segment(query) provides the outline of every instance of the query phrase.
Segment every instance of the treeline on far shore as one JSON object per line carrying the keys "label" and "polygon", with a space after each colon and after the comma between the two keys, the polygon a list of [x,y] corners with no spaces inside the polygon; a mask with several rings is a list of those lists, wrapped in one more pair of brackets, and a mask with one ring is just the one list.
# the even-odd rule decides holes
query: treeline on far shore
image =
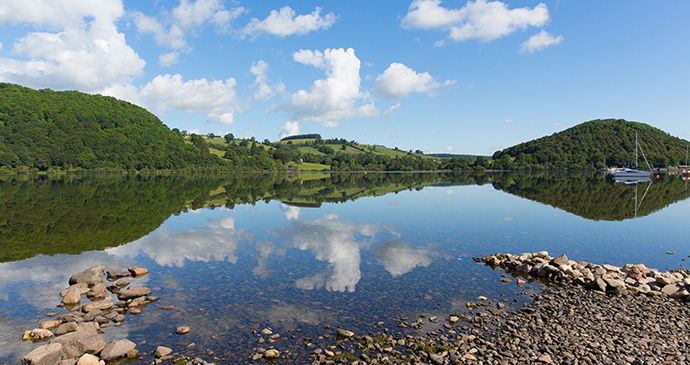
{"label": "treeline on far shore", "polygon": [[47,89],[35,90],[12,84],[0,83],[0,174],[44,173],[49,174],[89,172],[110,173],[269,171],[440,171],[489,170],[533,170],[556,169],[590,170],[631,164],[635,148],[634,137],[636,133],[651,164],[656,167],[674,166],[684,162],[687,142],[643,123],[620,120],[596,120],[580,124],[561,132],[498,151],[491,156],[483,156],[424,154],[421,150],[409,151],[377,145],[363,144],[341,138],[323,139],[318,133],[293,136],[272,142],[267,139],[260,142],[255,138],[237,139],[231,134],[220,136],[209,134],[203,136],[169,128],[150,112],[133,104],[110,97],[86,94],[74,91],[58,92]]}

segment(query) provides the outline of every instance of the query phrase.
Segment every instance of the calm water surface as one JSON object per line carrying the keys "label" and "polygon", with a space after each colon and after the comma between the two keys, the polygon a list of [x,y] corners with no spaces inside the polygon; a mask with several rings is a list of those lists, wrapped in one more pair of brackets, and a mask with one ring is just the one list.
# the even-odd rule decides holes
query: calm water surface
{"label": "calm water surface", "polygon": [[[0,363],[14,363],[38,345],[21,341],[22,332],[37,327],[49,311],[63,313],[58,295],[72,273],[100,263],[108,268],[146,267],[150,274],[132,281],[134,286],[148,286],[160,299],[136,316],[129,315],[122,326],[103,329],[104,340],[130,338],[144,354],[159,345],[184,347],[195,342],[197,352],[210,350],[225,362],[249,362],[260,329],[267,327],[282,335],[275,348],[293,353],[297,362],[311,350],[306,344],[325,342],[317,336],[333,334],[337,325],[361,334],[376,330],[378,325],[395,326],[394,316],[417,318],[420,314],[446,316],[479,296],[527,300],[521,293],[539,288],[535,283],[522,288],[499,281],[502,273],[473,262],[472,257],[501,252],[519,253],[546,250],[554,256],[565,252],[570,259],[618,265],[640,263],[661,269],[682,267],[690,252],[687,231],[690,209],[686,182],[672,175],[655,179],[651,185],[625,186],[593,174],[559,175],[500,174],[491,175],[413,174],[346,174],[338,175],[250,175],[243,177],[197,177],[9,179],[0,183]],[[193,329],[187,336],[174,335],[175,327],[186,325]],[[161,305],[174,305],[174,311],[158,310]]]}

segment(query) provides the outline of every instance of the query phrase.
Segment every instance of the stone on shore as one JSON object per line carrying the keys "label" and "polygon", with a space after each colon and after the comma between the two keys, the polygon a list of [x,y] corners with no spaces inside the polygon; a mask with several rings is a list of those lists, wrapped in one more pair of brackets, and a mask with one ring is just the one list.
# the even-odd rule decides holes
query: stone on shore
{"label": "stone on shore", "polygon": [[119,278],[132,276],[131,272],[129,270],[125,269],[110,269],[106,271],[106,273],[107,279],[112,280],[119,279]]}
{"label": "stone on shore", "polygon": [[60,296],[63,297],[62,303],[66,305],[72,305],[80,303],[81,296],[89,291],[88,284],[84,283],[78,283],[73,285],[72,285],[60,293]]}
{"label": "stone on shore", "polygon": [[144,287],[141,287],[137,288],[121,290],[119,294],[118,295],[118,299],[123,300],[133,299],[139,297],[145,296],[151,294],[151,290],[148,288]]}
{"label": "stone on shore", "polygon": [[36,348],[26,355],[21,359],[22,365],[53,365],[58,363],[62,358],[63,350],[63,346],[58,343],[51,343]]}
{"label": "stone on shore", "polygon": [[147,274],[148,272],[148,270],[144,268],[132,267],[130,269],[129,267],[129,272],[135,277],[139,277]]}
{"label": "stone on shore", "polygon": [[101,300],[99,301],[93,302],[85,304],[82,307],[82,312],[87,313],[88,313],[95,310],[104,310],[112,308],[114,304],[112,301],[108,300]]}
{"label": "stone on shore", "polygon": [[69,284],[72,285],[80,283],[84,283],[90,286],[103,282],[103,277],[105,274],[105,266],[100,265],[96,265],[89,268],[76,273],[69,279]]}
{"label": "stone on shore", "polygon": [[337,329],[337,336],[341,338],[351,338],[355,336],[355,334],[354,332],[342,329]]}
{"label": "stone on shore", "polygon": [[136,347],[136,344],[126,339],[121,340],[114,340],[105,346],[101,352],[100,357],[105,361],[113,361],[122,358],[127,357],[127,354]]}
{"label": "stone on shore", "polygon": [[91,354],[83,354],[76,363],[76,365],[105,365],[105,361],[104,361],[100,359],[96,356]]}
{"label": "stone on shore", "polygon": [[270,349],[265,352],[264,351],[263,357],[267,360],[271,360],[276,359],[280,357],[280,353],[278,350],[274,349]]}
{"label": "stone on shore", "polygon": [[78,331],[72,332],[57,337],[50,342],[51,344],[58,343],[62,345],[63,349],[63,357],[66,359],[76,359],[80,357],[85,353],[96,354],[102,350],[105,346],[105,343],[101,336],[97,334],[85,331]]}
{"label": "stone on shore", "polygon": [[62,322],[59,320],[48,320],[40,323],[39,328],[50,330],[51,330],[59,326]]}
{"label": "stone on shore", "polygon": [[176,334],[180,335],[184,335],[189,333],[191,329],[190,328],[190,327],[185,326],[181,326],[176,329]]}
{"label": "stone on shore", "polygon": [[154,356],[156,358],[161,358],[166,357],[172,354],[172,349],[169,348],[164,346],[158,346],[155,351]]}
{"label": "stone on shore", "polygon": [[30,337],[32,340],[39,341],[43,341],[48,339],[54,336],[54,334],[49,330],[41,328],[37,328],[30,331]]}

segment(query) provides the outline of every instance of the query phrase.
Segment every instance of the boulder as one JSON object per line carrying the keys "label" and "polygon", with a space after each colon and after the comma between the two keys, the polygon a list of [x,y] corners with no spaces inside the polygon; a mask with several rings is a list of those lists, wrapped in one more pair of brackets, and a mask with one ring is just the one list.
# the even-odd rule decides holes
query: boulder
{"label": "boulder", "polygon": [[54,344],[50,343],[36,348],[26,355],[21,359],[22,365],[52,365],[56,364],[60,361],[62,357],[63,349],[62,345],[58,343]]}
{"label": "boulder", "polygon": [[126,339],[121,340],[114,340],[105,346],[102,351],[100,357],[105,361],[113,361],[122,358],[127,357],[127,354],[136,347],[136,344]]}
{"label": "boulder", "polygon": [[354,332],[342,329],[337,329],[337,337],[342,338],[351,338],[355,336]]}
{"label": "boulder", "polygon": [[129,272],[135,277],[139,277],[147,274],[148,272],[148,270],[144,268],[132,267],[130,269],[129,267]]}
{"label": "boulder", "polygon": [[551,265],[558,267],[562,265],[569,265],[570,262],[565,254],[563,254],[551,260]]}
{"label": "boulder", "polygon": [[156,358],[160,358],[168,356],[172,354],[172,349],[162,346],[158,346],[155,351],[154,356]]}
{"label": "boulder", "polygon": [[33,340],[39,341],[43,341],[48,339],[54,336],[54,335],[50,330],[39,328],[35,328],[37,329],[33,329],[30,333],[30,338]]}
{"label": "boulder", "polygon": [[106,271],[107,278],[111,280],[118,279],[124,277],[128,277],[132,275],[130,271],[126,269],[110,269]]}
{"label": "boulder", "polygon": [[278,350],[274,349],[270,349],[265,352],[264,351],[263,357],[268,360],[276,359],[279,358],[280,354],[280,353]]}
{"label": "boulder", "polygon": [[190,327],[185,326],[181,326],[176,329],[176,334],[180,335],[184,335],[190,332]]}
{"label": "boulder", "polygon": [[131,289],[121,290],[117,297],[121,300],[123,300],[132,299],[138,297],[149,295],[151,294],[151,290],[149,288],[143,287],[138,287],[140,288],[135,288]]}
{"label": "boulder", "polygon": [[62,322],[59,320],[47,320],[40,323],[39,328],[51,330],[59,326]]}
{"label": "boulder", "polygon": [[64,323],[57,327],[56,331],[55,329],[55,334],[56,336],[60,336],[65,334],[71,332],[77,331],[79,328],[79,324],[75,322],[66,322],[68,323]]}
{"label": "boulder", "polygon": [[56,318],[64,323],[69,322],[75,322],[80,323],[78,322],[83,322],[83,316],[81,316],[79,312],[74,312],[76,313],[72,313],[62,314]]}
{"label": "boulder", "polygon": [[76,363],[76,365],[105,365],[105,362],[97,357],[97,356],[90,354],[83,354]]}
{"label": "boulder", "polygon": [[105,274],[105,267],[101,265],[96,265],[89,268],[76,273],[69,279],[69,284],[72,285],[80,283],[84,283],[90,286],[103,282],[103,277]]}
{"label": "boulder", "polygon": [[75,359],[81,357],[84,353],[96,354],[102,350],[105,346],[105,342],[100,335],[86,331],[78,331],[72,332],[57,337],[51,341],[51,344],[58,343],[62,345],[63,349],[63,358],[73,358]]}
{"label": "boulder", "polygon": [[84,313],[88,313],[95,310],[104,310],[112,308],[114,304],[112,301],[108,300],[101,300],[99,301],[93,302],[85,304],[82,306],[82,310]]}

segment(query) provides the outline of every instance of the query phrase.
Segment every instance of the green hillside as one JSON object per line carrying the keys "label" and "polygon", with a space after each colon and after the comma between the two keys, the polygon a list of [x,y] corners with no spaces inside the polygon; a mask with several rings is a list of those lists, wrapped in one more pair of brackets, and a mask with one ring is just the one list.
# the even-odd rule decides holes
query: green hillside
{"label": "green hillside", "polygon": [[637,132],[639,143],[652,167],[675,166],[685,161],[685,152],[688,142],[646,124],[618,119],[589,121],[555,134],[530,141],[496,152],[493,156],[493,167],[507,169],[535,168],[552,169],[587,169],[629,165],[634,160],[635,144],[635,132]]}
{"label": "green hillside", "polygon": [[203,153],[192,145],[185,144],[178,133],[173,132],[155,116],[144,109],[133,104],[110,97],[86,94],[74,91],[58,92],[46,89],[35,90],[12,84],[0,83],[0,169],[15,169],[20,167],[38,170],[105,169],[122,170],[198,168],[221,167],[228,164],[213,154]]}

